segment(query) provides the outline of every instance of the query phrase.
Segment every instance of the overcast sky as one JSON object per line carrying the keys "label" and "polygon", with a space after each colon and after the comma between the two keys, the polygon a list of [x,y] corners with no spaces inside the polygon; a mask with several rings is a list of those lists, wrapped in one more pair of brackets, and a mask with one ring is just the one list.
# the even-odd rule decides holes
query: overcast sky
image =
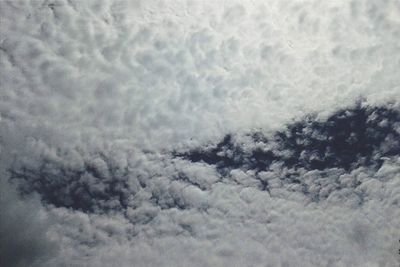
{"label": "overcast sky", "polygon": [[279,1],[238,0],[204,1],[106,0],[102,1],[54,0],[1,0],[0,5],[0,262],[2,266],[283,266],[396,266],[399,260],[400,210],[400,3],[396,0]]}

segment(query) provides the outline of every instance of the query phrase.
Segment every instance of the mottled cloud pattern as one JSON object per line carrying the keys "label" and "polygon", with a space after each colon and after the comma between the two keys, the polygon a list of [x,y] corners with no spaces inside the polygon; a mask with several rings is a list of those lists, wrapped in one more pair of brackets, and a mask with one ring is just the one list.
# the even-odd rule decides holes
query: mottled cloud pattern
{"label": "mottled cloud pattern", "polygon": [[0,2],[0,229],[0,266],[375,266],[397,266],[400,232],[400,54],[400,7],[397,1],[195,1],[113,1],[36,0]]}

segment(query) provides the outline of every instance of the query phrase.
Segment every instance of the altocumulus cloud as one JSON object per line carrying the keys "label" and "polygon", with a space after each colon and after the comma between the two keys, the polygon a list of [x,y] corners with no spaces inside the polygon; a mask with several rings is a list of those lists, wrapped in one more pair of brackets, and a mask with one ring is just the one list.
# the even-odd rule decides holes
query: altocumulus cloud
{"label": "altocumulus cloud", "polygon": [[1,264],[5,266],[382,266],[396,266],[400,223],[400,91],[399,68],[400,7],[396,1],[268,1],[34,1],[0,1],[0,139],[1,209],[0,228]]}

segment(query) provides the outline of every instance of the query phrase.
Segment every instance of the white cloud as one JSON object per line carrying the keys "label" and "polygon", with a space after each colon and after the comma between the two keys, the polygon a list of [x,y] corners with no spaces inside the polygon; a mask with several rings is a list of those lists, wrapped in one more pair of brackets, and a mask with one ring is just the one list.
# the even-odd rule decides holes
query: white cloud
{"label": "white cloud", "polygon": [[[48,266],[72,265],[77,266],[299,266],[395,266],[400,224],[398,206],[400,187],[398,154],[383,158],[383,154],[399,144],[392,135],[374,152],[374,160],[382,159],[385,163],[377,170],[370,166],[360,166],[349,171],[339,168],[319,170],[294,169],[276,161],[265,173],[238,167],[223,175],[213,165],[171,157],[171,151],[184,151],[201,145],[210,147],[228,133],[235,133],[234,140],[249,156],[257,147],[264,151],[275,151],[281,158],[290,158],[292,151],[278,148],[276,143],[257,142],[242,134],[258,130],[267,135],[306,114],[317,113],[320,122],[339,109],[347,107],[362,98],[365,105],[384,105],[389,101],[397,111],[400,98],[399,82],[400,56],[398,45],[400,14],[396,1],[333,1],[329,3],[314,1],[173,1],[61,1],[0,1],[0,154],[2,181],[5,189],[9,178],[19,181],[22,190],[39,192],[44,203],[22,201],[12,189],[6,189],[5,212],[33,223],[21,225],[32,232],[30,248],[40,248],[32,255],[21,256],[21,260],[47,257],[50,238],[58,240],[60,252],[47,262]],[[47,230],[40,225],[42,213],[51,218]],[[317,138],[325,138],[310,127],[304,129]],[[302,183],[292,182],[296,174]],[[268,183],[268,190],[260,190],[264,183]],[[234,153],[225,148],[222,153]],[[303,154],[303,160],[313,156]],[[41,210],[38,216],[31,210]]]}

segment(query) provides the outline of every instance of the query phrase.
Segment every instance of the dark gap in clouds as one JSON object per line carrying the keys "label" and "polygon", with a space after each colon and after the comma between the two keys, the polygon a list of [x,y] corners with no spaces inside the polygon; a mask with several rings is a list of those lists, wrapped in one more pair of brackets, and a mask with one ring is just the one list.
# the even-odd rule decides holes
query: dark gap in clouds
{"label": "dark gap in clouds", "polygon": [[[214,147],[209,150],[196,149],[185,153],[180,154],[175,152],[173,156],[182,157],[189,160],[193,162],[204,162],[208,164],[215,165],[218,171],[223,174],[227,174],[230,169],[234,169],[243,167],[245,159],[248,159],[241,147],[235,144],[232,138],[232,135],[229,134],[224,137],[225,138]],[[260,155],[261,157],[265,155]]]}
{"label": "dark gap in clouds", "polygon": [[[313,192],[314,183],[323,188],[323,180],[333,172],[337,172],[337,177],[358,167],[363,166],[376,170],[383,164],[383,157],[390,157],[400,154],[399,136],[400,114],[399,110],[391,107],[364,107],[358,105],[354,107],[339,111],[323,121],[319,121],[313,116],[309,116],[302,120],[289,125],[285,129],[267,137],[259,132],[248,133],[249,141],[242,143],[235,141],[235,136],[227,135],[215,146],[195,149],[185,152],[173,152],[174,156],[193,162],[203,162],[215,167],[222,179],[229,178],[232,170],[253,171],[244,186],[255,186],[260,190],[269,192],[275,186],[269,184],[269,180],[262,175],[262,171],[270,171],[281,180],[282,186],[301,193],[316,202],[326,198],[332,191],[341,189],[342,185],[337,181],[332,181],[333,187],[325,193]],[[115,164],[111,157],[103,153],[97,153],[85,161],[81,170],[73,169],[67,164],[47,158],[40,159],[41,164],[34,167],[15,167],[10,170],[11,178],[20,181],[20,191],[24,194],[38,192],[44,202],[59,207],[64,207],[91,213],[125,212],[128,207],[135,208],[141,206],[141,200],[131,202],[139,190],[146,189],[151,196],[147,200],[153,205],[162,209],[187,209],[192,207],[183,197],[169,192],[170,183],[177,181],[183,185],[192,185],[203,191],[207,191],[207,186],[180,171],[167,177],[167,185],[154,187],[152,180],[158,177],[156,173],[143,177]],[[315,171],[316,178],[310,183],[300,178],[304,172]],[[357,184],[349,184],[348,188],[355,188]]]}
{"label": "dark gap in clouds", "polygon": [[[112,161],[108,159],[105,155],[96,155],[96,158],[100,156],[107,166],[107,170],[102,170],[98,168],[91,163],[85,162],[83,170],[78,170],[70,169],[59,162],[55,162],[49,159],[42,159],[40,165],[34,168],[22,167],[9,170],[11,180],[18,181],[19,190],[22,195],[28,195],[34,192],[39,193],[43,202],[59,207],[63,207],[90,213],[106,213],[126,210],[132,197],[134,197],[138,191],[147,187],[153,177],[148,177],[144,178],[117,167],[112,167]],[[149,202],[163,209],[177,208],[182,210],[186,209],[190,206],[179,197],[171,195],[167,190],[154,190],[150,190],[151,196]],[[170,177],[170,182],[175,181],[179,181],[186,185],[191,185],[195,186],[201,190],[205,190],[206,188],[183,173],[179,172]],[[135,189],[128,185],[128,176],[135,176],[138,188]],[[136,208],[141,205],[140,201],[134,206],[130,205],[130,207]]]}
{"label": "dark gap in clouds", "polygon": [[11,178],[19,181],[19,188],[22,194],[26,195],[36,191],[41,195],[42,200],[57,207],[64,207],[87,212],[105,212],[126,209],[129,196],[132,192],[128,188],[127,179],[117,174],[117,170],[109,166],[112,164],[103,158],[107,164],[109,173],[105,174],[88,163],[84,164],[84,170],[72,170],[54,162],[47,160],[43,160],[42,165],[35,169],[21,168],[17,170],[10,170]]}
{"label": "dark gap in clouds", "polygon": [[400,114],[398,109],[387,107],[363,107],[359,104],[352,108],[338,111],[325,121],[319,121],[313,116],[308,116],[304,120],[288,125],[285,130],[277,132],[270,139],[257,132],[249,135],[254,144],[273,144],[274,149],[255,148],[249,152],[244,150],[241,144],[235,143],[231,135],[226,135],[224,139],[215,146],[207,149],[199,148],[182,153],[174,152],[174,156],[183,158],[193,162],[202,162],[216,166],[217,170],[223,175],[234,169],[254,170],[258,172],[268,170],[273,162],[282,163],[283,167],[310,170],[322,170],[332,168],[338,168],[350,171],[360,166],[370,166],[377,169],[383,164],[381,157],[388,157],[400,154],[400,135],[395,128],[400,121]]}

